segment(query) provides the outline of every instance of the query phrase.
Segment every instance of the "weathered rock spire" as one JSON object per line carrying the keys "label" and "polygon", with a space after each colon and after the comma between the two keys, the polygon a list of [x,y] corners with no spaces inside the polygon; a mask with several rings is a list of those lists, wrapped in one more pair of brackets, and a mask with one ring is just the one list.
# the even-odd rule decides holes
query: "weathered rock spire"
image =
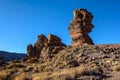
{"label": "weathered rock spire", "polygon": [[68,29],[69,29],[69,32],[72,39],[72,43],[71,44],[72,46],[85,45],[93,45],[94,44],[92,40],[89,36],[89,35],[87,34],[91,32],[93,27],[95,27],[91,24],[92,22],[92,18],[93,18],[92,14],[85,9],[78,9],[73,12],[74,16],[74,18],[70,23],[70,25]]}

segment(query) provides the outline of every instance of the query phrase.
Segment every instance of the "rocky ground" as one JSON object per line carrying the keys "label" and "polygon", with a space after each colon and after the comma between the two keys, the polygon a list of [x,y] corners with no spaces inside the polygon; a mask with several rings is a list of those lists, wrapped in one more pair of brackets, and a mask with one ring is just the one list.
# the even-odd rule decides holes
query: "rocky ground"
{"label": "rocky ground", "polygon": [[93,45],[81,46],[75,47],[69,46],[59,52],[55,54],[52,54],[52,57],[48,58],[40,57],[39,59],[35,58],[28,59],[27,61],[21,61],[23,60],[18,61],[14,61],[1,64],[0,67],[0,80],[120,80],[120,45],[118,44],[113,44],[115,45],[110,44],[108,45]]}

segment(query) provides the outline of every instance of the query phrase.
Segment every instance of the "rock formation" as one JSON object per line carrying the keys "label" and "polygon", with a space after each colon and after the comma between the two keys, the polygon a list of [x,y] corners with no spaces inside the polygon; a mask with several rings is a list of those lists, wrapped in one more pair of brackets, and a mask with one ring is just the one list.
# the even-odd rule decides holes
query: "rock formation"
{"label": "rock formation", "polygon": [[52,57],[52,55],[57,53],[64,48],[65,48],[66,45],[62,43],[60,38],[54,35],[50,34],[49,33],[48,38],[44,35],[42,34],[38,36],[38,40],[37,41],[34,45],[33,47],[32,44],[29,44],[27,47],[27,54],[26,59],[31,58],[37,58],[42,57],[47,58],[50,57],[48,58]]}
{"label": "rock formation", "polygon": [[70,25],[68,29],[69,29],[69,32],[72,39],[72,43],[71,44],[72,46],[85,45],[93,45],[94,44],[90,37],[89,38],[88,32],[89,34],[92,30],[93,27],[95,27],[91,24],[93,16],[92,15],[92,14],[85,9],[78,9],[73,12],[74,14],[74,18],[70,23]]}
{"label": "rock formation", "polygon": [[34,45],[30,44],[29,44],[27,48],[27,52],[26,61],[19,60],[2,63],[4,62],[2,57],[0,57],[0,80],[120,80],[120,44],[116,44],[92,45],[88,45],[93,43],[88,34],[94,26],[91,23],[92,19],[92,15],[84,9],[79,9],[74,11],[74,19],[71,23],[69,28],[70,34],[73,40],[71,46],[67,46],[61,42],[61,39],[55,35],[49,34],[48,37],[44,36],[43,34],[39,35],[37,40],[35,44]]}

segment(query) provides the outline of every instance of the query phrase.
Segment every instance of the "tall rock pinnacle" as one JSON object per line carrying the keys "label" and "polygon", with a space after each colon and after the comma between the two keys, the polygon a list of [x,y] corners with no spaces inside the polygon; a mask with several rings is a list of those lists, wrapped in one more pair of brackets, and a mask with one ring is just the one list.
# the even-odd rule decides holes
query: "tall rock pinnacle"
{"label": "tall rock pinnacle", "polygon": [[89,35],[87,34],[91,32],[93,27],[95,27],[91,24],[92,22],[92,18],[93,18],[92,14],[85,9],[78,9],[73,12],[74,15],[74,19],[70,22],[70,25],[68,29],[69,29],[69,33],[72,39],[72,41],[71,46],[86,45],[93,45],[94,44],[92,40],[89,36]]}

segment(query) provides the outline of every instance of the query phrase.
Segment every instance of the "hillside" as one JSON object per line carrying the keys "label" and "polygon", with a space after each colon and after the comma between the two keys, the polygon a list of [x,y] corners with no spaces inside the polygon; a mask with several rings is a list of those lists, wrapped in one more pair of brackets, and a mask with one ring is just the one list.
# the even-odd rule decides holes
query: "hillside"
{"label": "hillside", "polygon": [[[3,80],[103,80],[101,79],[108,80],[119,80],[120,78],[118,75],[119,75],[120,71],[120,45],[116,44],[112,45],[93,45],[85,46],[73,47],[69,46],[59,52],[60,53],[54,54],[55,55],[51,58],[47,58],[47,59],[42,58],[36,59],[38,58],[32,58],[26,61],[27,62],[20,61],[16,62],[12,62],[5,64],[4,65],[0,67],[0,79]],[[112,75],[115,74],[116,74],[116,75]]]}
{"label": "hillside", "polygon": [[0,51],[0,56],[3,57],[5,62],[11,61],[14,60],[18,60],[22,59],[25,55],[26,54],[20,53],[13,53],[4,51]]}

